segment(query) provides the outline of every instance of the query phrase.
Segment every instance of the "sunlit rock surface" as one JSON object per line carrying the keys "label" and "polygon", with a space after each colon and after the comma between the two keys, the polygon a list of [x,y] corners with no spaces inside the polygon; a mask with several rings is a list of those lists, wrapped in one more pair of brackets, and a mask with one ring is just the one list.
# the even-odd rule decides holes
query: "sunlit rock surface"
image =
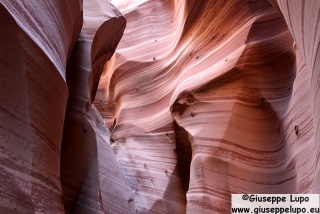
{"label": "sunlit rock surface", "polygon": [[320,127],[320,97],[319,93],[320,67],[320,2],[316,0],[249,0],[217,1],[175,0],[103,0],[17,1],[0,0],[0,200],[0,213],[230,213],[231,193],[320,193],[319,155]]}
{"label": "sunlit rock surface", "polygon": [[140,192],[135,206],[142,213],[154,212],[161,213],[228,213],[231,205],[231,193],[319,193],[319,67],[319,1],[179,1],[120,1],[117,5],[127,18],[127,27],[114,57],[108,64],[101,78],[95,103],[108,125],[112,130],[112,146],[132,188]]}

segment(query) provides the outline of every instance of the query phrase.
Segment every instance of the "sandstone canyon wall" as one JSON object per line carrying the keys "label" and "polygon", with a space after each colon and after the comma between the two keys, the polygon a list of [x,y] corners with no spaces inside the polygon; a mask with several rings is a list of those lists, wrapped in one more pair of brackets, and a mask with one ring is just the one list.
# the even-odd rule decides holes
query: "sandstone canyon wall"
{"label": "sandstone canyon wall", "polygon": [[1,77],[0,104],[1,108],[0,119],[1,123],[0,136],[1,161],[0,176],[0,207],[1,213],[60,213],[64,211],[63,205],[60,172],[61,139],[68,96],[68,90],[65,81],[67,63],[72,49],[77,39],[82,26],[83,19],[81,12],[82,4],[80,0],[64,1],[43,1],[31,0],[29,1],[0,1],[0,8],[1,60],[0,67]]}
{"label": "sandstone canyon wall", "polygon": [[231,193],[320,193],[319,157],[320,153],[320,99],[319,95],[320,67],[320,2],[316,0],[212,0],[208,1],[186,0],[107,0],[12,1],[0,0],[0,156],[0,213],[230,213]]}

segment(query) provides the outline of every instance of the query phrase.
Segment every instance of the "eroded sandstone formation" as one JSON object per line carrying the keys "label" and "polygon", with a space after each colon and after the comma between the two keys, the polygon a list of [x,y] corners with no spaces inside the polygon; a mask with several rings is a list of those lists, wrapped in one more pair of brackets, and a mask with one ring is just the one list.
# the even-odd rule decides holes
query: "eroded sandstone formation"
{"label": "eroded sandstone formation", "polygon": [[163,0],[107,0],[13,1],[0,0],[0,83],[0,213],[230,213],[231,193],[320,193],[319,155],[320,137],[319,93],[320,67],[320,3],[316,0],[233,0],[229,1]]}
{"label": "eroded sandstone formation", "polygon": [[65,81],[67,63],[82,26],[83,18],[81,12],[82,4],[80,0],[64,1],[43,1],[32,0],[28,1],[0,1],[0,44],[0,79],[1,83],[0,98],[0,151],[1,156],[0,179],[0,213],[64,213],[60,175],[61,144],[63,127],[68,96],[68,90]]}

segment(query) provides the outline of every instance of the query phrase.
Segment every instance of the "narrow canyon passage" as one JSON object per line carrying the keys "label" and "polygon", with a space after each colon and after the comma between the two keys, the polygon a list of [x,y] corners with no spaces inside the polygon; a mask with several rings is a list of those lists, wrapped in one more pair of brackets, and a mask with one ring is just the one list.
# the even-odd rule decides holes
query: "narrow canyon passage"
{"label": "narrow canyon passage", "polygon": [[0,80],[2,88],[0,95],[0,213],[167,213],[231,213],[231,193],[320,194],[319,158],[320,154],[320,75],[320,4],[318,0],[200,0],[108,0],[12,1],[0,0]]}

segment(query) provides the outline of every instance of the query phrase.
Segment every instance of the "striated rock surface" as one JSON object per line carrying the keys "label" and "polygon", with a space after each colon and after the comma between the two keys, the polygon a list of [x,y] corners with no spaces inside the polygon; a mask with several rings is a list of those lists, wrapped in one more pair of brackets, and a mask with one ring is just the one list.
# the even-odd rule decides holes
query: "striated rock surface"
{"label": "striated rock surface", "polygon": [[[125,19],[119,11],[107,1],[77,1],[53,1],[49,2],[29,1],[0,1],[1,19],[1,56],[0,71],[2,89],[0,93],[1,140],[0,145],[1,152],[0,165],[0,213],[133,213],[133,203],[128,203],[133,195],[110,146],[108,143],[109,133],[105,127],[100,127],[103,123],[100,115],[91,104],[91,96],[94,97],[101,73],[105,63],[113,54],[125,28]],[[85,21],[83,28],[83,5]]]}
{"label": "striated rock surface", "polygon": [[112,146],[132,189],[138,189],[140,195],[135,202],[139,213],[229,213],[231,204],[231,193],[319,193],[319,139],[319,112],[318,108],[319,74],[319,3],[315,1],[131,1],[124,1],[118,3],[119,8],[127,17],[127,27],[114,57],[108,64],[101,78],[95,103],[112,132]]}
{"label": "striated rock surface", "polygon": [[[309,89],[305,92],[309,95],[309,101],[302,97],[297,100],[297,104],[293,107],[302,106],[306,107],[296,114],[304,125],[303,127],[304,135],[309,135],[308,144],[305,145],[309,148],[300,159],[306,158],[309,159],[306,166],[301,169],[300,174],[303,178],[300,179],[300,191],[303,191],[315,193],[320,193],[320,187],[319,183],[320,179],[319,161],[320,131],[320,113],[319,109],[320,103],[319,89],[320,73],[320,3],[314,0],[310,1],[285,1],[271,2],[278,7],[279,7],[295,41],[295,50],[299,64],[298,71],[302,77],[297,78],[297,82],[302,82],[300,79],[306,78],[306,80],[296,91],[297,95],[302,92],[299,91]],[[305,109],[311,110],[308,126],[305,119],[304,121],[300,114],[304,113]],[[301,139],[298,142],[305,144],[305,140]],[[303,101],[305,105],[301,105]]]}
{"label": "striated rock surface", "polygon": [[0,213],[230,213],[231,193],[320,193],[319,153],[320,129],[319,97],[320,61],[320,4],[318,0],[234,0],[230,1],[162,0],[107,0],[12,1],[0,0],[0,196]]}
{"label": "striated rock surface", "polygon": [[73,46],[76,41],[82,26],[81,1],[77,0],[66,1],[42,1],[32,0],[28,1],[0,1],[0,60],[0,150],[0,213],[63,213],[63,206],[60,176],[60,166],[61,142],[68,92],[65,77],[66,66]]}

